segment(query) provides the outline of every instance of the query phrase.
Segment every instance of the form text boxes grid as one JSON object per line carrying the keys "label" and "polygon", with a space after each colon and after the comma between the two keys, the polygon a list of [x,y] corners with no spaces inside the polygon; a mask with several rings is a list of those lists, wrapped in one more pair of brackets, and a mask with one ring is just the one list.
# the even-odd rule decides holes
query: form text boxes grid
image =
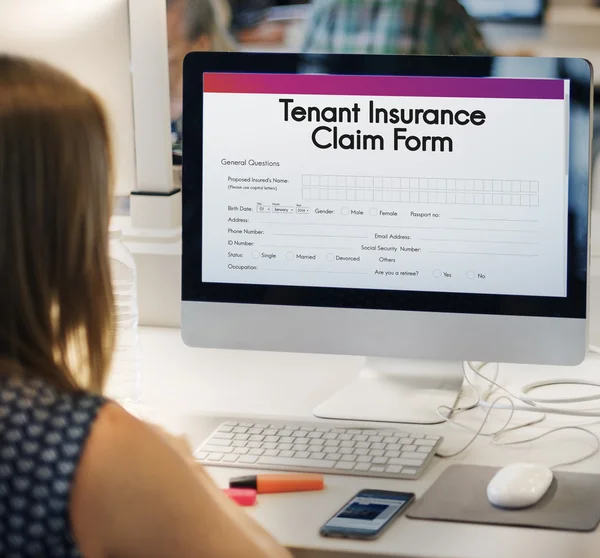
{"label": "form text boxes grid", "polygon": [[376,201],[407,203],[474,205],[516,206],[533,207],[539,206],[539,182],[535,181],[421,178],[406,177],[316,175],[304,174],[302,178],[302,197],[307,200]]}

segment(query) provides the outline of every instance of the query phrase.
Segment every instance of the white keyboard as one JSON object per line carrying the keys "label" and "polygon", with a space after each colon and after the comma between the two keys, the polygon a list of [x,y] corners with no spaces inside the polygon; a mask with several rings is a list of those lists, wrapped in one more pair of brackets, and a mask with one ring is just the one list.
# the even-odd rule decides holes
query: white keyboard
{"label": "white keyboard", "polygon": [[328,427],[317,424],[303,424],[239,421],[229,421],[220,425],[212,434],[195,452],[195,458],[207,465],[351,475],[400,479],[417,479],[425,470],[442,441],[442,437],[421,435],[391,428],[372,429]]}

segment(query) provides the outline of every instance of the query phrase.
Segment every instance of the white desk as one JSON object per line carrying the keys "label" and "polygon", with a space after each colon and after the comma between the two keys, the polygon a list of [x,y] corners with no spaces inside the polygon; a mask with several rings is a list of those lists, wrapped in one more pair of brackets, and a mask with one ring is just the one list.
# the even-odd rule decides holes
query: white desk
{"label": "white desk", "polygon": [[[334,555],[349,557],[361,555],[442,558],[576,558],[597,558],[600,548],[600,530],[591,534],[577,534],[552,531],[418,521],[401,518],[376,542],[354,542],[322,539],[317,532],[322,523],[359,489],[370,488],[411,491],[421,496],[448,464],[457,462],[500,466],[514,461],[535,460],[549,464],[562,460],[568,455],[581,455],[588,449],[590,441],[585,435],[563,432],[542,441],[516,448],[498,448],[483,438],[457,460],[436,460],[420,481],[393,481],[354,477],[327,476],[327,490],[317,493],[261,496],[257,506],[249,511],[283,544],[291,548],[297,556],[319,558]],[[157,408],[156,418],[171,430],[187,433],[193,443],[198,443],[220,420],[209,415],[312,420],[311,409],[350,379],[360,369],[361,359],[350,357],[229,352],[191,349],[182,344],[179,330],[141,328],[145,401]],[[526,381],[545,376],[564,377],[567,371],[548,367],[506,366],[502,368],[501,381],[508,384],[513,377]],[[453,426],[444,425],[439,427],[410,427],[414,430],[442,433],[446,438],[444,448],[451,449],[461,446],[471,435]],[[600,360],[592,358],[575,371],[568,371],[578,377],[600,377]],[[211,472],[220,486],[226,486],[229,476],[252,473],[248,470],[212,468]],[[568,470],[600,473],[600,455]],[[550,418],[546,426],[577,422],[573,419]],[[470,418],[472,426],[478,425],[483,413],[477,410]],[[543,431],[530,429],[523,433],[524,437]]]}

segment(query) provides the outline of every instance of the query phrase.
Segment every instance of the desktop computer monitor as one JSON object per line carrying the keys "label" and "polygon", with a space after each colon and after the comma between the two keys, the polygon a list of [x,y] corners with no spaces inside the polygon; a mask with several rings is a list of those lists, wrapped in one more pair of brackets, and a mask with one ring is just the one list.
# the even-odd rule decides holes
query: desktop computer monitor
{"label": "desktop computer monitor", "polygon": [[572,365],[582,361],[586,352],[591,76],[591,66],[582,59],[566,59],[220,53],[191,53],[184,62],[182,332],[185,343],[198,347],[360,355],[368,358],[361,376],[314,411],[318,417],[424,423],[442,422],[435,412],[439,404],[454,404],[462,382],[462,360]]}

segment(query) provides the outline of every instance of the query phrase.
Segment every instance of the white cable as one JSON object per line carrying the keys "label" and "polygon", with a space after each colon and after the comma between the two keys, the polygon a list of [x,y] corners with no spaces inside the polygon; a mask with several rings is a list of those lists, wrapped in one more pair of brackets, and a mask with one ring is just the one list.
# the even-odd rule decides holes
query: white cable
{"label": "white cable", "polygon": [[[597,454],[600,450],[600,438],[594,433],[580,426],[570,426],[558,427],[531,438],[509,442],[500,442],[500,436],[507,433],[538,424],[545,420],[546,416],[543,409],[532,400],[523,400],[496,382],[500,370],[498,365],[493,380],[483,375],[480,371],[489,363],[483,363],[477,367],[468,362],[469,367],[475,374],[488,383],[488,388],[484,399],[469,378],[463,363],[463,373],[466,381],[475,392],[477,397],[476,403],[464,408],[451,408],[447,406],[438,406],[437,413],[442,419],[474,433],[468,443],[459,450],[449,454],[443,454],[437,451],[438,456],[444,458],[452,458],[464,452],[481,436],[491,436],[494,444],[501,446],[517,445],[529,442],[533,442],[560,431],[567,430],[575,430],[583,432],[593,437],[595,441],[595,447],[592,451],[577,459],[553,465],[552,468],[568,466],[582,462]],[[451,415],[481,406],[487,407],[487,411],[478,430],[476,430],[455,421]],[[526,411],[535,411],[544,413],[540,418],[515,426],[509,427],[517,408],[512,398],[523,401],[527,406]],[[509,417],[503,426],[494,432],[484,434],[483,430],[494,408],[501,408],[510,410]],[[500,389],[507,394],[499,397],[491,403],[483,400],[493,392],[493,388]],[[508,406],[498,404],[501,400],[508,400]],[[553,385],[553,382],[544,382],[543,385]],[[568,413],[565,409],[563,414],[572,414],[572,412]],[[584,384],[588,382],[580,382]]]}
{"label": "white cable", "polygon": [[517,445],[536,441],[555,433],[566,430],[575,430],[583,432],[593,437],[595,441],[595,448],[584,456],[574,460],[553,465],[550,468],[564,467],[580,463],[596,455],[600,450],[600,439],[596,434],[585,428],[577,426],[565,426],[563,427],[558,427],[534,437],[526,439],[502,443],[494,440],[495,445],[504,446]]}

